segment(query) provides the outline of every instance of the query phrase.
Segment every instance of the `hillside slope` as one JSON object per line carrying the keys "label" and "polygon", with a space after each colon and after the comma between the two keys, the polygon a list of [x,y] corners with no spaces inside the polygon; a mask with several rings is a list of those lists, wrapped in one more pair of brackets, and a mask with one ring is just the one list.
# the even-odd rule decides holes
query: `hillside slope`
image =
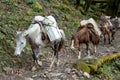
{"label": "hillside slope", "polygon": [[58,25],[61,29],[65,30],[66,35],[67,33],[67,38],[68,38],[72,35],[68,35],[69,34],[70,34],[75,31],[79,24],[80,20],[81,19],[82,19],[80,11],[79,11],[74,8],[74,4],[69,2],[70,1],[64,0],[66,1],[56,0],[23,0],[1,0],[0,3],[0,36],[0,46],[1,60],[4,56],[5,62],[4,64],[6,64],[6,60],[9,60],[10,57],[13,56],[15,46],[15,42],[16,32],[18,30],[24,30],[28,28],[34,17],[34,16],[39,15],[45,16],[49,15],[53,15],[56,19],[58,23]]}
{"label": "hillside slope", "polygon": [[[49,80],[56,80],[61,79],[66,80],[64,79],[73,80],[85,79],[80,73],[80,76],[74,72],[69,72],[72,70],[71,67],[71,63],[75,61],[77,58],[77,54],[72,53],[70,49],[69,48],[71,35],[75,32],[79,25],[79,22],[84,19],[87,19],[94,16],[96,19],[96,15],[98,17],[100,17],[96,14],[100,12],[93,12],[93,10],[91,10],[89,11],[93,13],[88,13],[85,15],[82,14],[83,9],[81,5],[78,9],[75,9],[75,1],[67,0],[0,0],[0,73],[0,80],[12,80],[16,79],[18,80],[22,80],[27,77],[30,78],[32,77],[33,79],[37,80],[45,77],[45,73],[47,77],[52,79],[46,79]],[[32,21],[32,20],[36,15],[40,15],[44,16],[53,15],[57,21],[59,28],[63,29],[66,35],[67,40],[65,44],[65,48],[63,50],[60,55],[61,65],[58,67],[54,67],[52,72],[47,71],[48,67],[50,63],[50,59],[52,55],[52,50],[48,48],[49,49],[43,49],[42,54],[43,52],[46,57],[44,59],[42,56],[43,65],[44,66],[40,68],[40,70],[34,72],[30,70],[33,65],[33,60],[31,54],[31,50],[29,46],[29,44],[28,43],[20,58],[14,56],[15,45],[16,31],[21,30],[23,31],[24,30],[28,28]],[[118,43],[120,39],[119,38],[113,43],[115,45],[111,47],[112,46],[108,45],[103,47],[102,43],[100,44],[98,52],[101,57],[104,52],[106,55],[115,51],[118,52],[119,50],[119,44],[116,43]],[[99,80],[98,77],[102,77],[106,79],[107,79],[107,77],[103,75],[97,76],[96,74],[94,79],[92,80],[97,79]],[[115,70],[117,75],[116,76],[118,77],[120,73],[119,71]],[[105,66],[105,70],[106,68],[108,69],[110,67],[106,67],[106,64]],[[118,38],[120,35],[119,34],[116,34]],[[120,60],[118,58],[118,64]],[[84,2],[80,4],[82,5]],[[85,0],[80,0],[83,1]]]}

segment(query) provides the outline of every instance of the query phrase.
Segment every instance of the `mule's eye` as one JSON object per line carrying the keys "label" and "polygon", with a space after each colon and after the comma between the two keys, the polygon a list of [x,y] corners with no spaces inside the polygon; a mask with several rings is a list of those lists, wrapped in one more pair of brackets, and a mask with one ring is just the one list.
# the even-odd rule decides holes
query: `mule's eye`
{"label": "mule's eye", "polygon": [[24,44],[22,41],[21,44]]}

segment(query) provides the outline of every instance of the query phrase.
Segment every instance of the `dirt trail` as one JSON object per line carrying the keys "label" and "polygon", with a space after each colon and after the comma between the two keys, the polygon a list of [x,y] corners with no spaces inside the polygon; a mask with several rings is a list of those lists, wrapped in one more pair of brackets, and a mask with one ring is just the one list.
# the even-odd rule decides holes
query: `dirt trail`
{"label": "dirt trail", "polygon": [[[12,68],[8,69],[8,72],[4,72],[0,73],[0,80],[80,80],[78,79],[84,80],[84,76],[83,78],[81,74],[78,78],[78,75],[73,71],[72,70],[72,65],[71,65],[76,59],[77,61],[77,56],[79,55],[74,53],[68,48],[70,47],[65,47],[61,52],[59,56],[60,58],[60,65],[58,67],[54,66],[51,71],[49,71],[49,67],[51,56],[50,58],[51,54],[47,54],[45,58],[44,57],[42,58],[43,64],[43,66],[35,71],[32,71],[30,70],[33,64],[31,59],[31,61],[26,59],[25,63],[24,61],[25,66],[20,68],[21,69],[15,68],[17,69]],[[96,53],[97,58],[99,55],[99,57],[105,55],[112,54],[110,53],[120,52],[120,30],[118,30],[115,35],[115,39],[112,44],[112,45],[107,44],[107,45],[104,46],[102,40],[101,40],[99,45],[97,49],[97,55]],[[86,54],[82,54],[83,57]]]}

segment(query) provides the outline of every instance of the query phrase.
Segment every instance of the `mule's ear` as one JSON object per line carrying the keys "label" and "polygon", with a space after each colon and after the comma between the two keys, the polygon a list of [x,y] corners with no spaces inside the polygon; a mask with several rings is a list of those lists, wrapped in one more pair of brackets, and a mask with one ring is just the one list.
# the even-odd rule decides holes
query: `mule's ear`
{"label": "mule's ear", "polygon": [[23,31],[16,31],[17,34],[19,34]]}
{"label": "mule's ear", "polygon": [[28,34],[28,31],[24,31],[22,35],[25,36]]}

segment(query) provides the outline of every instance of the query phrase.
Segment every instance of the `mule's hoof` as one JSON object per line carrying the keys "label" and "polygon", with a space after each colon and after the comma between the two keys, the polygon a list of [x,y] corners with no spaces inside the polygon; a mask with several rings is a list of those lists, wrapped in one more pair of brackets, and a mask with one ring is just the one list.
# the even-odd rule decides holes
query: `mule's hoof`
{"label": "mule's hoof", "polygon": [[32,71],[38,70],[37,69],[34,65],[31,70]]}
{"label": "mule's hoof", "polygon": [[58,67],[60,63],[60,62],[58,60],[57,65]]}
{"label": "mule's hoof", "polygon": [[81,59],[80,55],[79,57],[78,55],[78,59]]}
{"label": "mule's hoof", "polygon": [[39,61],[38,59],[37,64],[40,66],[42,66],[42,61]]}
{"label": "mule's hoof", "polygon": [[49,72],[51,72],[53,70],[50,68],[46,70]]}
{"label": "mule's hoof", "polygon": [[83,74],[85,77],[90,78],[90,74],[86,72],[83,73]]}

